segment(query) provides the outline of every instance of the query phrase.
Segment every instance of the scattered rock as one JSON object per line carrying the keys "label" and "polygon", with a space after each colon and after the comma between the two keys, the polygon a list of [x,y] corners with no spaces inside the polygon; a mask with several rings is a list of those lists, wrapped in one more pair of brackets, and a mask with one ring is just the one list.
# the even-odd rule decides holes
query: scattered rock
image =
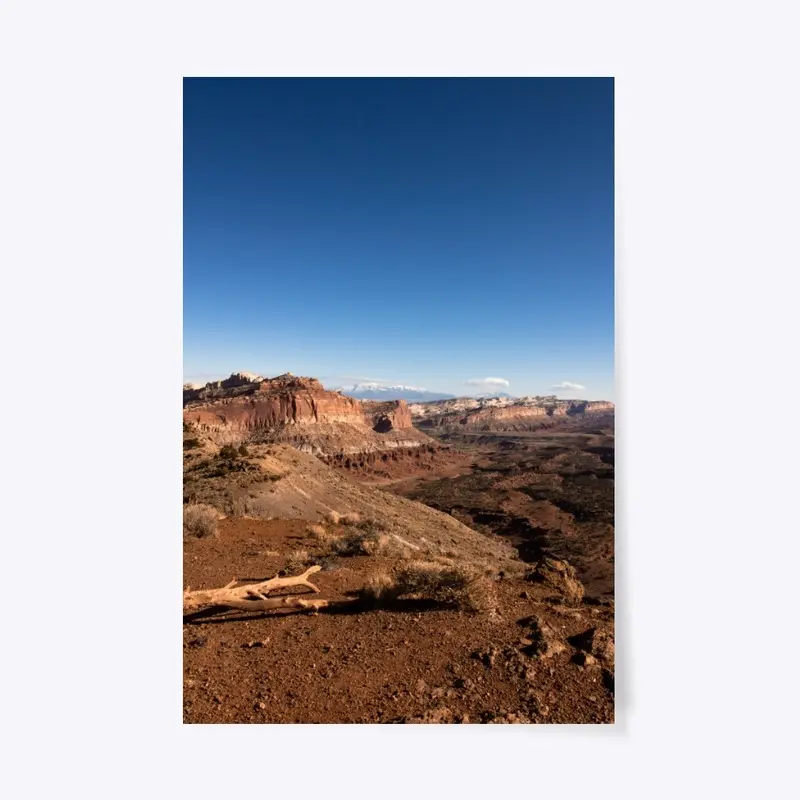
{"label": "scattered rock", "polygon": [[207,638],[203,636],[200,636],[188,642],[188,646],[198,648],[206,646],[207,642]]}
{"label": "scattered rock", "polygon": [[532,720],[523,714],[511,712],[507,712],[503,710],[497,713],[493,712],[486,712],[483,716],[483,721],[487,724],[530,724]]}
{"label": "scattered rock", "polygon": [[241,646],[244,648],[261,648],[266,647],[270,640],[268,636],[266,639],[258,641],[251,641],[247,643],[243,643]]}
{"label": "scattered rock", "polygon": [[404,718],[400,721],[407,724],[449,724],[456,721],[452,710],[446,707],[439,707],[439,708],[426,710],[422,715],[408,718]]}
{"label": "scattered rock", "polygon": [[572,661],[582,667],[589,667],[597,664],[597,659],[590,653],[579,651],[573,656]]}
{"label": "scattered rock", "polygon": [[538,617],[533,617],[528,621],[531,625],[532,629],[530,637],[532,644],[523,650],[527,655],[542,658],[549,658],[566,650],[566,646],[563,641],[559,636],[548,624]]}
{"label": "scattered rock", "polygon": [[495,665],[499,652],[496,647],[490,647],[485,650],[477,650],[472,652],[471,657],[481,660],[484,665],[488,668],[491,668]]}
{"label": "scattered rock", "polygon": [[614,665],[615,649],[613,636],[610,632],[593,627],[568,639],[569,643],[578,650],[591,655],[596,659],[613,669]]}
{"label": "scattered rock", "polygon": [[558,560],[545,557],[536,566],[534,570],[529,576],[529,580],[543,584],[555,592],[569,605],[577,605],[582,602],[585,591],[584,586],[577,577],[575,570],[567,561]]}

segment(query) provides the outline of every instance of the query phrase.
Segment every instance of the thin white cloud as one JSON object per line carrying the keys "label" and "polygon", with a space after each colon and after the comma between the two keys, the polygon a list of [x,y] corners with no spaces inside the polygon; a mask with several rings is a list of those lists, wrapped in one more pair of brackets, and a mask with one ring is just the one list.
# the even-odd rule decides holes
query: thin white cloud
{"label": "thin white cloud", "polygon": [[564,381],[558,384],[557,384],[552,387],[554,389],[559,389],[569,391],[580,391],[585,390],[586,387],[580,384],[568,381]]}
{"label": "thin white cloud", "polygon": [[466,380],[464,383],[472,386],[502,386],[507,387],[510,385],[509,381],[503,378],[493,377],[487,377],[485,378],[479,378]]}

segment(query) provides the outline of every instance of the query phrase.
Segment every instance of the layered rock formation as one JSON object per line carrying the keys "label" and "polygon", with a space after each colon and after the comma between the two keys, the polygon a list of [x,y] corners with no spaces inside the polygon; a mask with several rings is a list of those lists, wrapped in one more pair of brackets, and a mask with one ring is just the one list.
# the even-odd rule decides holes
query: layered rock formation
{"label": "layered rock formation", "polygon": [[614,412],[614,404],[606,401],[560,400],[553,396],[548,397],[500,398],[477,399],[473,398],[463,398],[447,401],[412,405],[410,409],[414,421],[421,427],[465,427],[477,430],[521,430],[545,426],[554,422],[591,417],[612,417]]}
{"label": "layered rock formation", "polygon": [[[374,402],[356,400],[325,389],[317,379],[294,376],[288,373],[271,379],[235,374],[224,380],[209,383],[202,389],[184,389],[184,421],[220,441],[282,442],[327,460],[347,461],[348,456],[392,450],[434,447],[433,442],[413,427],[410,410],[404,401]],[[364,459],[352,459],[353,463],[364,463]]]}

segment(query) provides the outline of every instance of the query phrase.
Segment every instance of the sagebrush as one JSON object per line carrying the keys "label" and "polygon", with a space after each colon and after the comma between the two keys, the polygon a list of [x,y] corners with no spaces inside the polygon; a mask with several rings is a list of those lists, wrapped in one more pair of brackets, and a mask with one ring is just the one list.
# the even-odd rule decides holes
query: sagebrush
{"label": "sagebrush", "polygon": [[378,603],[394,601],[401,598],[427,600],[472,612],[490,611],[496,608],[496,599],[492,583],[479,571],[466,565],[449,565],[435,562],[413,561],[402,566],[392,574],[378,573],[371,578],[363,592],[364,597]]}
{"label": "sagebrush", "polygon": [[216,535],[218,528],[218,522],[219,512],[212,506],[200,503],[196,504],[185,505],[183,512],[183,526],[184,536],[199,538],[204,538]]}

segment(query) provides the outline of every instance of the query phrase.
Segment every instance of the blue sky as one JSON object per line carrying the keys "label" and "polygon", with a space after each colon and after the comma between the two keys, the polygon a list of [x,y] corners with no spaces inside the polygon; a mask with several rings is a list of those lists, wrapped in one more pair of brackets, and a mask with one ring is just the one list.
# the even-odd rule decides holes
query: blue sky
{"label": "blue sky", "polygon": [[[330,386],[362,379],[375,379],[461,395],[484,390],[477,382],[491,376],[509,383],[492,385],[515,394],[551,394],[613,400],[614,246],[613,79],[186,79],[184,83],[184,368],[186,381],[201,382],[242,370],[273,376],[287,371],[317,377]],[[554,389],[566,382],[584,389]]]}

